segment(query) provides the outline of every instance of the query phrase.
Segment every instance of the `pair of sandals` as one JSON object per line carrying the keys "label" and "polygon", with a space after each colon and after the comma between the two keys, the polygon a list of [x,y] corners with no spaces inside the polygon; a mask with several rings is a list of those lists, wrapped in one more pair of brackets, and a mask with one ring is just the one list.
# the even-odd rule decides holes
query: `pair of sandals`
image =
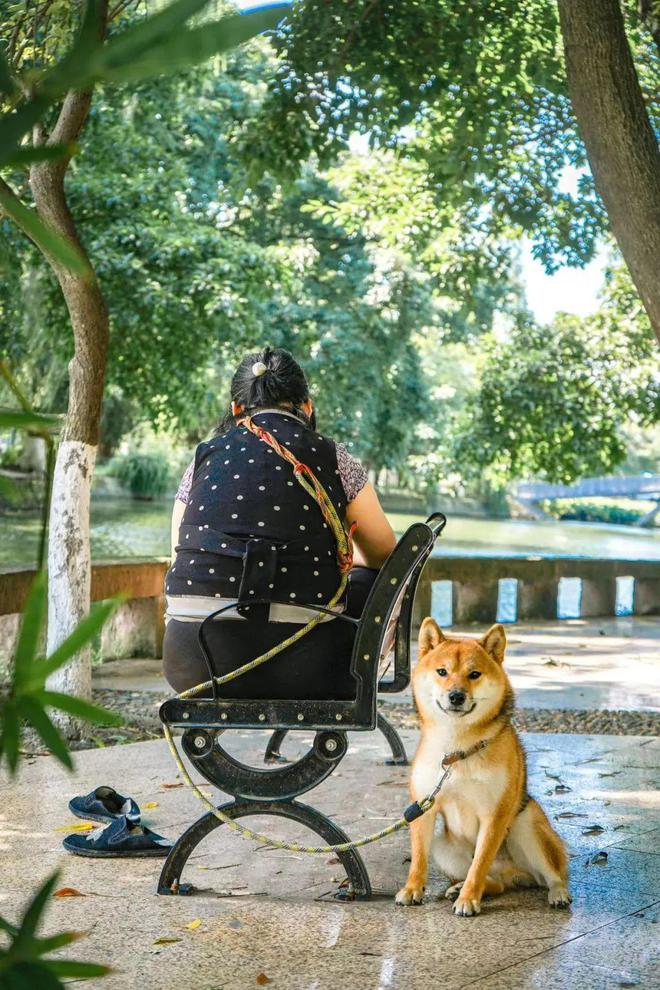
{"label": "pair of sandals", "polygon": [[96,830],[92,835],[70,834],[63,841],[64,848],[76,855],[92,857],[138,857],[167,856],[173,845],[172,841],[165,838],[140,823],[141,810],[132,798],[122,796],[111,787],[101,786],[84,796],[74,797],[69,803],[69,809],[75,815],[87,821],[108,822],[107,828]]}

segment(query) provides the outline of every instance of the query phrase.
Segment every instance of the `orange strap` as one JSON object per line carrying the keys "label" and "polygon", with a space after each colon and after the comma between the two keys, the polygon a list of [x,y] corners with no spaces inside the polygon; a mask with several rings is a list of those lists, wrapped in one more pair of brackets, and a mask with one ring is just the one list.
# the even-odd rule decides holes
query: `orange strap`
{"label": "orange strap", "polygon": [[293,453],[284,447],[266,430],[256,425],[249,415],[237,421],[237,426],[243,426],[269,446],[283,459],[292,465],[295,477],[304,488],[312,494],[320,509],[326,522],[333,533],[337,544],[337,560],[340,573],[348,572],[353,565],[353,547],[352,536],[358,524],[353,523],[348,531],[343,525],[328,494],[310,467],[297,459]]}

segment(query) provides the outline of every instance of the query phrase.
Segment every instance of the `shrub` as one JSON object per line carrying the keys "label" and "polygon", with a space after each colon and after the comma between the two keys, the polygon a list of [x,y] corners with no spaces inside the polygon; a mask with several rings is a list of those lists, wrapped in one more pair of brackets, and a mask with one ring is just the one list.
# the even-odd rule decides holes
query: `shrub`
{"label": "shrub", "polygon": [[113,472],[119,480],[130,492],[133,497],[137,499],[150,500],[166,492],[169,480],[169,469],[165,460],[158,456],[146,453],[132,452],[115,459]]}
{"label": "shrub", "polygon": [[623,525],[635,525],[653,506],[652,502],[624,499],[595,498],[591,499],[567,499],[545,500],[540,503],[540,507],[546,512],[558,519],[591,522],[602,522]]}

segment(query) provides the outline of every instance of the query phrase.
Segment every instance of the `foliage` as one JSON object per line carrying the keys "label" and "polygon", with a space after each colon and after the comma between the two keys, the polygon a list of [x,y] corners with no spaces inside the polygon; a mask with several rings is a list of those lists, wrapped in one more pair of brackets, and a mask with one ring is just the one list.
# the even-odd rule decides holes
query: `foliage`
{"label": "foliage", "polygon": [[[122,721],[118,716],[81,699],[47,690],[46,679],[71,659],[94,638],[121,599],[113,599],[104,603],[84,619],[47,659],[40,658],[39,653],[46,616],[47,595],[43,551],[40,555],[38,572],[29,592],[14,653],[11,681],[7,692],[0,701],[2,718],[0,732],[0,764],[5,761],[11,775],[19,765],[21,725],[25,722],[33,727],[47,747],[60,762],[71,770],[72,764],[67,745],[48,716],[47,709],[53,708],[90,721],[117,725]],[[0,429],[9,427],[35,431],[53,446],[50,430],[58,423],[57,418],[36,412],[18,386],[6,362],[0,364],[2,377],[21,404],[21,410],[0,411]],[[46,505],[50,495],[54,460],[52,456],[47,461]],[[49,514],[43,512],[40,548],[45,547]]]}
{"label": "foliage", "polygon": [[5,761],[11,774],[16,772],[20,757],[21,723],[26,722],[37,732],[46,747],[66,768],[73,769],[67,745],[47,713],[47,708],[54,708],[87,721],[110,725],[121,724],[122,719],[115,714],[81,699],[47,689],[45,683],[47,678],[70,660],[93,639],[119,603],[118,598],[99,605],[47,659],[39,658],[38,652],[46,615],[46,582],[44,572],[40,572],[32,585],[25,608],[13,660],[12,678],[7,695],[2,704],[2,728],[0,736],[0,762]]}
{"label": "foliage", "polygon": [[169,479],[169,469],[166,461],[162,458],[152,454],[141,452],[131,452],[115,458],[112,467],[112,472],[131,493],[136,498],[149,500],[166,492]]}
{"label": "foliage", "polygon": [[83,933],[70,931],[43,938],[36,934],[49,900],[54,892],[59,876],[57,872],[47,879],[28,905],[19,924],[15,925],[0,915],[0,929],[9,936],[9,946],[0,949],[0,985],[6,990],[25,990],[31,988],[42,990],[65,990],[64,979],[84,980],[103,976],[110,972],[110,968],[98,964],[59,959],[51,960],[44,958],[48,954],[81,938]]}
{"label": "foliage", "polygon": [[548,514],[558,519],[591,522],[601,522],[622,525],[634,525],[654,507],[655,503],[630,499],[596,498],[571,499],[544,500],[539,503],[540,507]]}
{"label": "foliage", "polygon": [[393,147],[428,170],[428,185],[439,207],[454,212],[468,206],[479,227],[495,236],[507,227],[530,233],[538,255],[549,268],[561,262],[584,263],[593,254],[595,237],[605,220],[590,177],[584,174],[575,193],[566,192],[561,177],[566,165],[581,170],[587,164],[565,89],[557,13],[553,0],[488,0],[480,5],[477,17],[471,4],[419,0],[414,4],[388,0],[359,0],[349,5],[329,5],[320,0],[298,4],[277,38],[280,65],[261,114],[245,140],[253,170],[274,169],[283,175],[294,161],[304,161],[314,152],[323,164],[333,162],[355,130],[367,136],[371,146]]}
{"label": "foliage", "polygon": [[582,320],[561,313],[548,328],[535,325],[526,320],[519,321],[507,339],[489,341],[479,392],[472,401],[457,444],[457,457],[492,480],[535,476],[566,483],[580,476],[607,472],[625,459],[626,449],[619,424],[628,417],[645,424],[660,420],[660,381],[653,338],[645,315],[622,270],[611,269],[603,305],[595,316]]}

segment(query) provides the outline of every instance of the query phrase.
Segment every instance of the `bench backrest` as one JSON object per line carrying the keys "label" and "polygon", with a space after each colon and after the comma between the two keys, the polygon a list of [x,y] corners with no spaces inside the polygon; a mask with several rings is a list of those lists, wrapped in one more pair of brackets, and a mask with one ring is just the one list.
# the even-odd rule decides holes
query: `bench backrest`
{"label": "bench backrest", "polygon": [[[356,699],[342,701],[330,700],[324,701],[204,698],[170,699],[161,706],[160,717],[165,722],[176,725],[230,728],[369,729],[376,725],[379,659],[384,646],[388,624],[396,609],[400,607],[395,659],[395,683],[405,686],[410,676],[410,640],[414,592],[422,570],[446,521],[445,516],[437,512],[425,522],[412,525],[401,538],[385,563],[373,585],[357,628],[351,660],[351,672],[356,680]],[[225,611],[224,607],[206,618],[204,625]],[[310,606],[310,610],[318,610],[318,606]],[[209,666],[213,662],[208,654]]]}

